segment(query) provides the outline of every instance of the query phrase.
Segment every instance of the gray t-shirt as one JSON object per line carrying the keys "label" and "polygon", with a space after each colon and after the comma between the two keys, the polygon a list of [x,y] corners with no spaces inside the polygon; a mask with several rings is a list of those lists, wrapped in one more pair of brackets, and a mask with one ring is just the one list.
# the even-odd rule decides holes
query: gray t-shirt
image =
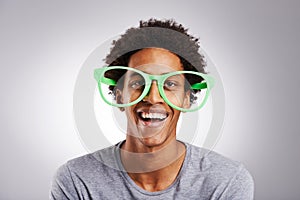
{"label": "gray t-shirt", "polygon": [[242,164],[228,159],[214,152],[185,143],[186,147],[186,155],[181,169],[175,181],[165,190],[155,192],[151,192],[144,190],[135,184],[134,182],[124,170],[120,160],[119,144],[69,161],[59,168],[53,180],[50,195],[50,200],[81,199],[95,199],[93,200],[104,199],[139,199],[143,200],[156,199],[166,200],[169,199],[174,199],[223,200],[248,200],[253,199],[254,185],[252,177]]}

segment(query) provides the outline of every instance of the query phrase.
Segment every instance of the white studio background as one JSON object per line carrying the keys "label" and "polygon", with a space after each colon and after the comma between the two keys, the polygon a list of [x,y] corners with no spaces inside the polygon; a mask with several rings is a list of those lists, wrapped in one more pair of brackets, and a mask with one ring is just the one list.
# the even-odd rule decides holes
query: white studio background
{"label": "white studio background", "polygon": [[190,29],[191,33],[199,36],[204,49],[217,67],[224,84],[226,99],[226,117],[222,135],[214,150],[226,156],[244,163],[254,177],[256,190],[254,199],[293,200],[299,198],[300,162],[299,148],[300,144],[299,126],[300,100],[299,88],[300,82],[299,74],[300,16],[299,10],[300,2],[295,0],[240,1],[236,0],[220,1],[204,1],[200,0],[180,1],[169,0],[163,1],[154,0],[148,3],[135,0],[125,1],[74,1],[0,0],[0,82],[1,96],[0,100],[1,138],[0,142],[1,162],[0,200],[33,200],[48,199],[51,178],[59,166],[68,160],[86,153],[76,132],[73,119],[73,93],[75,81],[82,64],[94,49],[109,38],[123,32],[131,26],[137,26],[140,19],[146,20],[151,17],[164,18],[173,18]]}

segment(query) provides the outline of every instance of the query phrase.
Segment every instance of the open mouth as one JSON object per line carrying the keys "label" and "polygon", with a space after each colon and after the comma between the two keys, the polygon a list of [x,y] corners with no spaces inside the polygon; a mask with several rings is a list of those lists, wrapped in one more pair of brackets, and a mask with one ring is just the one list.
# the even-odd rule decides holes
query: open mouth
{"label": "open mouth", "polygon": [[167,113],[155,113],[149,112],[151,113],[145,112],[138,112],[138,116],[142,121],[147,122],[159,122],[163,121],[168,117]]}
{"label": "open mouth", "polygon": [[169,117],[170,113],[164,108],[160,106],[154,105],[152,106],[142,106],[136,109],[135,111],[138,121],[139,121],[138,124],[145,128],[147,127],[150,128],[162,128]]}

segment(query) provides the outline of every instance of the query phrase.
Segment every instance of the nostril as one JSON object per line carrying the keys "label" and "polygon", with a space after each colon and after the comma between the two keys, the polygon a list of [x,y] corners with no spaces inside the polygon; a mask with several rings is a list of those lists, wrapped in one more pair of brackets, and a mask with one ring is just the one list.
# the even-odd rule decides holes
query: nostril
{"label": "nostril", "polygon": [[157,81],[155,80],[153,80],[150,87],[148,92],[146,96],[142,99],[143,102],[147,102],[151,104],[160,103],[164,102],[164,101],[161,94],[160,93],[157,83]]}

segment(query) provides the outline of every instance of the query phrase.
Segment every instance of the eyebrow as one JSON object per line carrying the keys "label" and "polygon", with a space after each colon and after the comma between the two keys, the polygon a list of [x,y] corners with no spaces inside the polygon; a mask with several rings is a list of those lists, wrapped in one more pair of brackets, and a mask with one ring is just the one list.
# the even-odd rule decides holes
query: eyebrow
{"label": "eyebrow", "polygon": [[143,76],[137,72],[133,72],[129,74],[129,78],[136,76]]}
{"label": "eyebrow", "polygon": [[[137,72],[133,71],[129,76],[130,77],[137,75],[140,75],[143,76]],[[167,72],[160,74],[156,74],[159,75],[163,75],[168,74],[176,71],[169,71],[171,72]],[[153,75],[146,72],[142,71],[144,73],[148,75]],[[179,69],[178,71],[180,71]]]}

